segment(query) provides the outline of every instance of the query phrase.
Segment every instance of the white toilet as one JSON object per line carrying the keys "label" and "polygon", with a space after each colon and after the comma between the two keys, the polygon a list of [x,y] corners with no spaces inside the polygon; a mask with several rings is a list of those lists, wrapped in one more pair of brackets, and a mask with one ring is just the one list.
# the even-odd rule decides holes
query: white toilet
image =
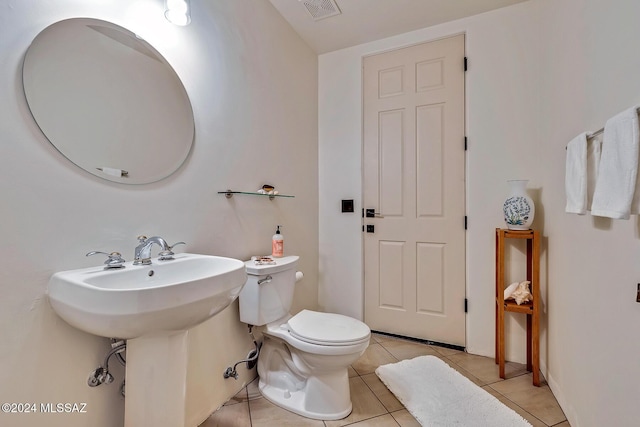
{"label": "white toilet", "polygon": [[293,298],[298,256],[288,256],[276,259],[276,265],[256,265],[253,260],[245,262],[248,279],[239,296],[240,314],[241,321],[256,326],[264,326],[261,330],[264,339],[258,360],[259,388],[263,396],[276,405],[308,418],[324,420],[336,420],[348,416],[352,409],[347,368],[363,354],[369,344],[370,330],[364,322],[342,315],[304,310],[292,317],[289,312]]}

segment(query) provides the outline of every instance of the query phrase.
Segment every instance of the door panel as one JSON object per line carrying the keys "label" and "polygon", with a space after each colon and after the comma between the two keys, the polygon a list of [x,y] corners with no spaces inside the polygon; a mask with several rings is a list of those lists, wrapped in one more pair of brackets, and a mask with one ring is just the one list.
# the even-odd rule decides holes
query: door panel
{"label": "door panel", "polygon": [[416,109],[416,124],[417,128],[416,143],[417,151],[416,155],[417,185],[417,217],[442,216],[443,212],[443,168],[442,159],[443,150],[444,104],[427,106],[421,106]]}
{"label": "door panel", "polygon": [[381,112],[379,117],[380,131],[380,160],[379,164],[380,186],[380,200],[379,207],[389,216],[401,216],[403,213],[403,174],[404,166],[402,145],[397,144],[396,141],[402,140],[402,134],[404,119],[404,110],[396,110]]}
{"label": "door panel", "polygon": [[380,292],[379,299],[381,307],[396,309],[405,309],[405,303],[402,292],[398,292],[398,287],[403,288],[403,273],[402,268],[405,242],[379,241],[379,252],[380,256],[379,260],[380,282]]}
{"label": "door panel", "polygon": [[436,243],[417,243],[417,282],[425,284],[425,286],[417,286],[417,312],[436,314],[444,314],[444,294],[445,296],[443,267],[444,261],[444,251],[445,245]]}

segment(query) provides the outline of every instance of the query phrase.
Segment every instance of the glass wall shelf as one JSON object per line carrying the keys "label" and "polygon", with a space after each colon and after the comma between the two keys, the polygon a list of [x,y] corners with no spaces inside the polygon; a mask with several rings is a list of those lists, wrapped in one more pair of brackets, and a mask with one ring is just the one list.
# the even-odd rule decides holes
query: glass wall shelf
{"label": "glass wall shelf", "polygon": [[226,198],[231,198],[234,194],[258,196],[267,197],[271,200],[272,200],[277,197],[289,198],[293,198],[296,197],[291,195],[277,194],[266,194],[255,192],[249,192],[237,191],[227,190],[225,191],[219,191],[218,194],[224,194]]}

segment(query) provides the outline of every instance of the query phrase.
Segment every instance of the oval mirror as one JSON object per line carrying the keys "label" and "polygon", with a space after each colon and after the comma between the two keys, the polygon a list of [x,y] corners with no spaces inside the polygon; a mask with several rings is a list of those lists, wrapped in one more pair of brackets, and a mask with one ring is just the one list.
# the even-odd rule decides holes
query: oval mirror
{"label": "oval mirror", "polygon": [[154,182],[169,176],[179,168],[188,156],[193,142],[195,129],[192,108],[184,86],[171,66],[151,45],[124,28],[108,22],[86,18],[75,18],[54,23],[38,34],[26,52],[23,65],[23,87],[29,108],[37,124],[49,141],[66,157],[78,166],[95,175],[111,181],[130,184],[140,184]]}

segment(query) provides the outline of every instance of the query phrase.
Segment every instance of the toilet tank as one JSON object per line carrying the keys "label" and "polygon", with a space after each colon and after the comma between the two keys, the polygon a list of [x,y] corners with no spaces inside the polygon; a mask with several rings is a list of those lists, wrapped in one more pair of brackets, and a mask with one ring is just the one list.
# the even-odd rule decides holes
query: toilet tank
{"label": "toilet tank", "polygon": [[248,279],[239,295],[240,321],[252,325],[261,326],[282,318],[288,314],[292,303],[296,278],[296,269],[299,258],[298,256],[289,256],[280,258],[274,258],[276,264],[268,265],[256,265],[253,260],[246,261],[245,265]]}

